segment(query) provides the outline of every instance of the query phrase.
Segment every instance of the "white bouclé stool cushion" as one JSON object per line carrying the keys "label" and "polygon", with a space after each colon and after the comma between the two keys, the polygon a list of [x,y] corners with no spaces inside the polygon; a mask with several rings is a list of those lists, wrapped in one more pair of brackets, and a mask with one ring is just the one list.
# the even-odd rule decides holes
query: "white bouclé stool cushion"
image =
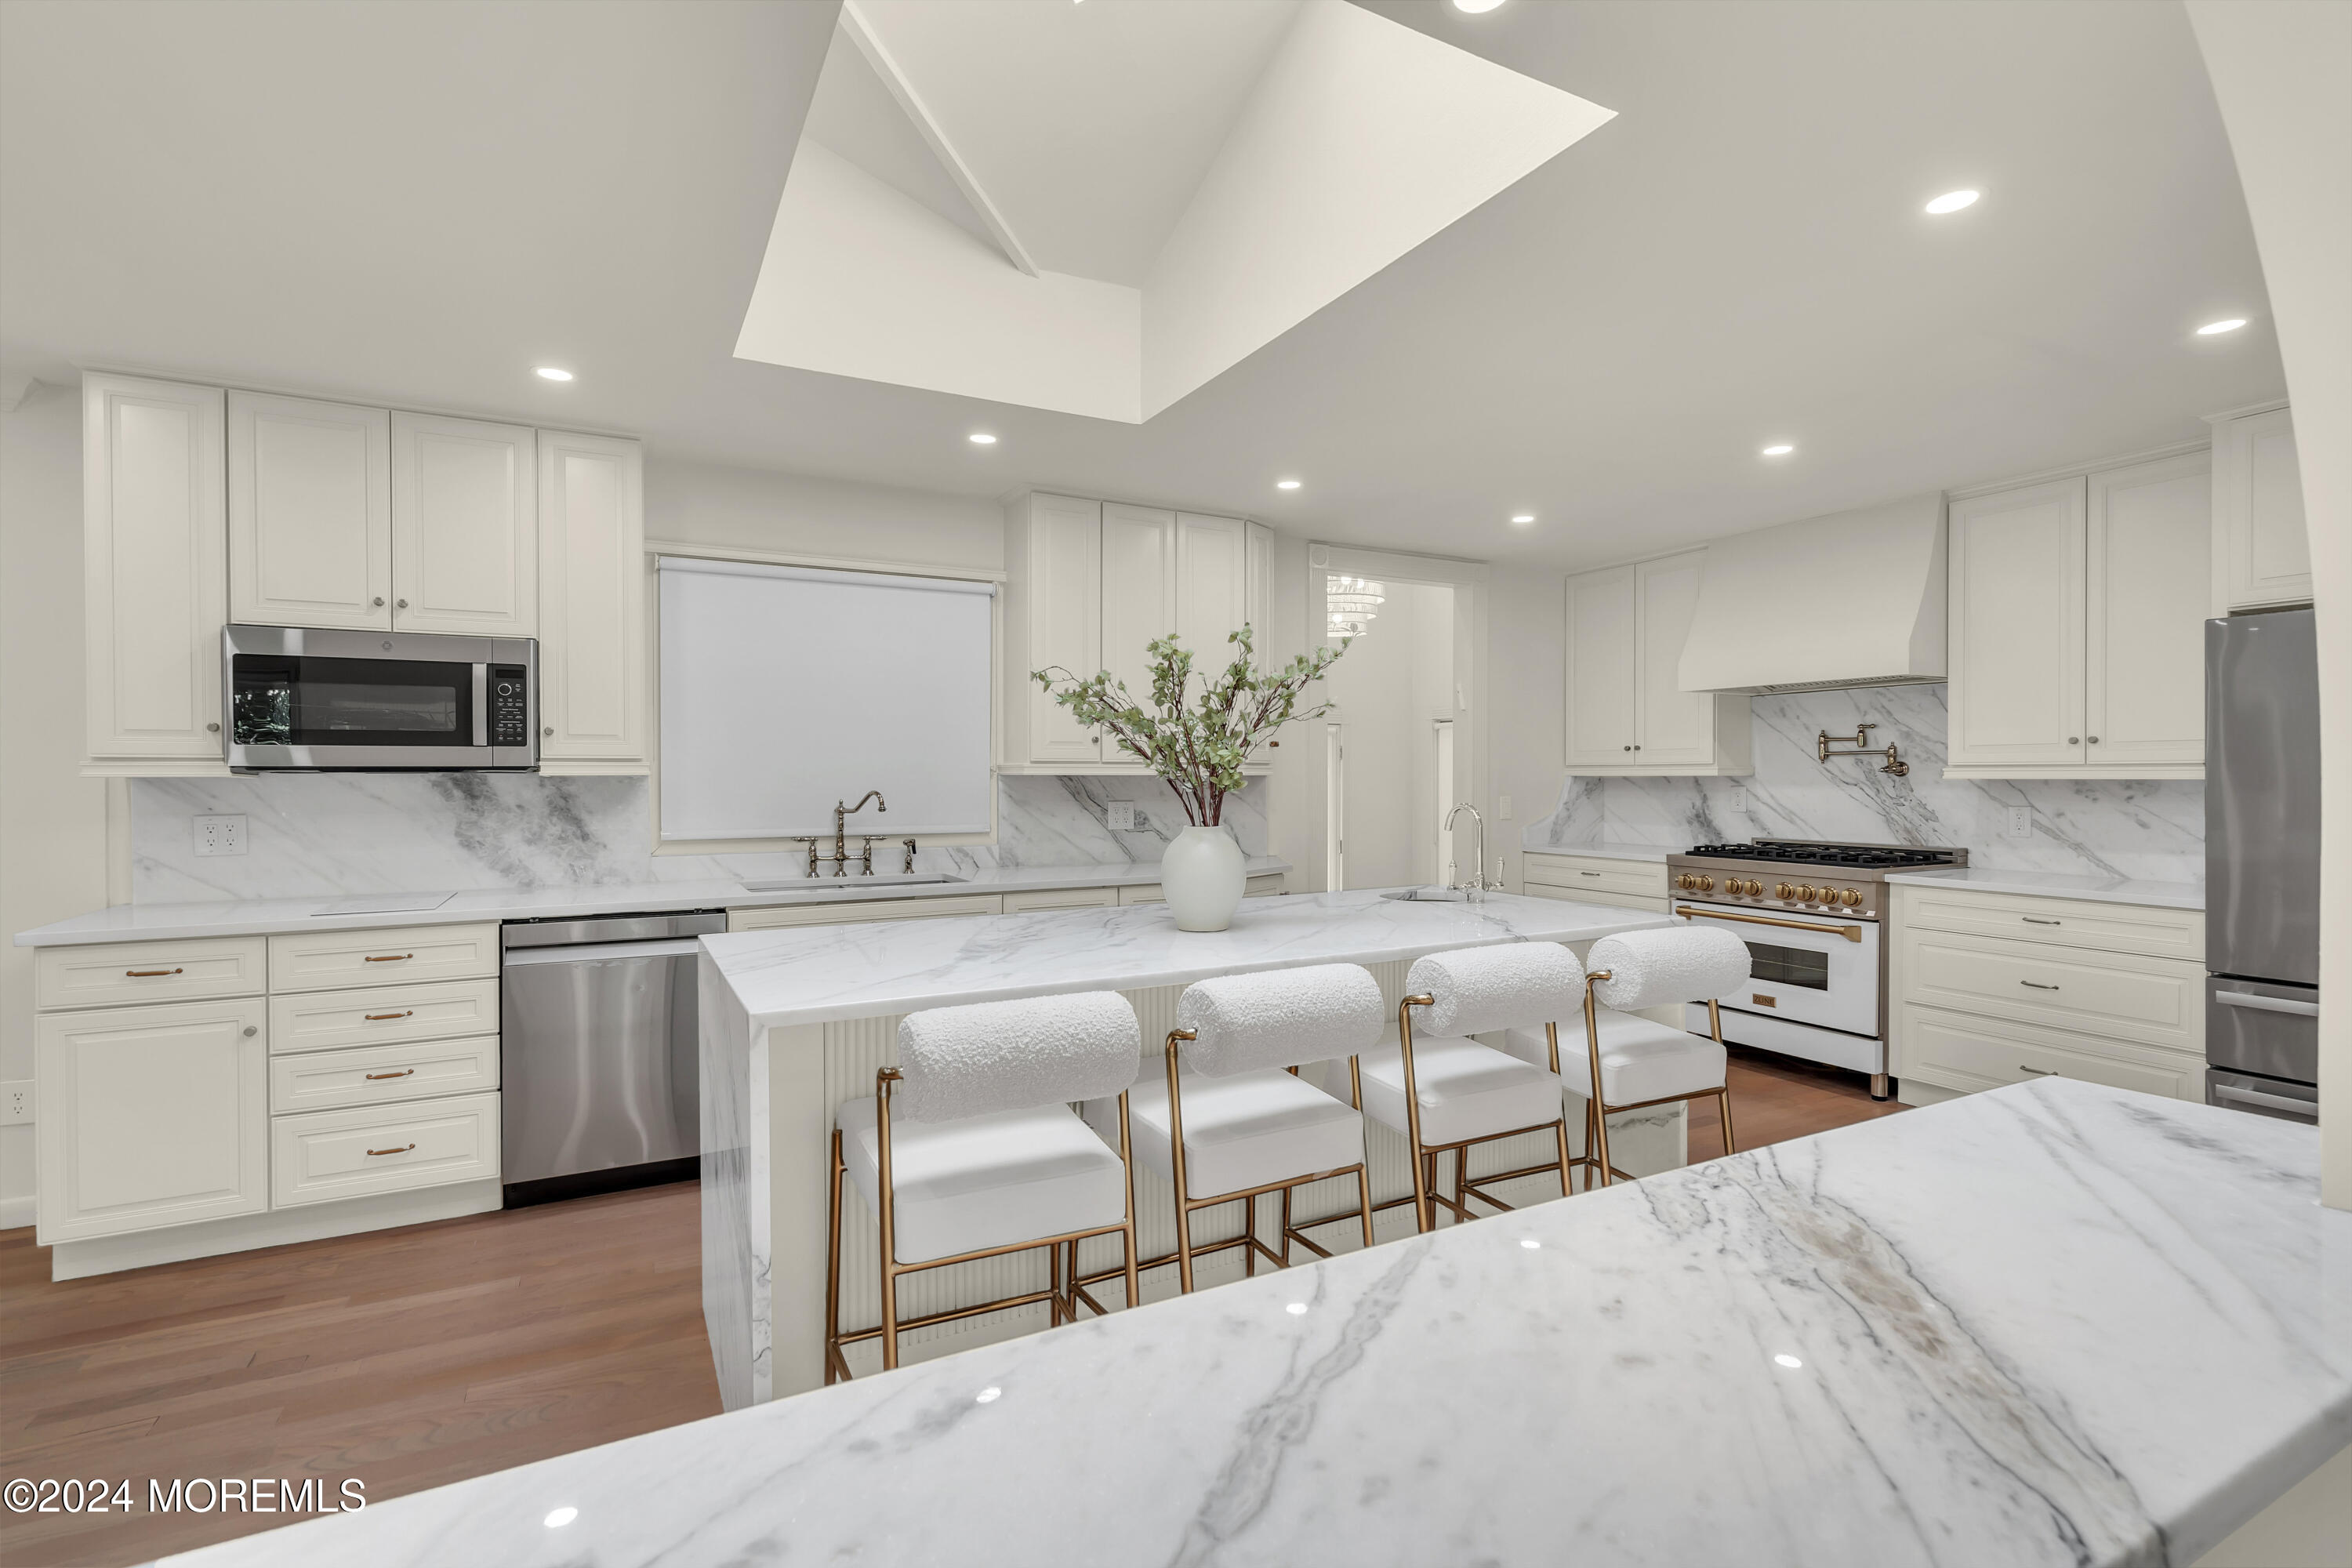
{"label": "white boucl\u00e9 stool cushion", "polygon": [[[1420,1105],[1422,1142],[1426,1146],[1456,1143],[1558,1120],[1562,1116],[1559,1079],[1549,1071],[1466,1038],[1416,1034],[1413,1047],[1415,1090]],[[1401,1053],[1393,1043],[1362,1054],[1360,1059],[1366,1114],[1408,1136]]]}
{"label": "white boucl\u00e9 stool cushion", "polygon": [[[899,1263],[918,1262],[1121,1223],[1126,1214],[1126,1176],[1116,1151],[1063,1104],[945,1121],[892,1123],[895,1249]],[[862,1096],[842,1104],[838,1119],[847,1174],[874,1213],[878,1214],[878,1152],[874,1097]]]}
{"label": "white boucl\u00e9 stool cushion", "polygon": [[[1361,1118],[1352,1108],[1285,1070],[1265,1069],[1219,1077],[1185,1072],[1180,1079],[1187,1163],[1187,1195],[1194,1200],[1254,1188],[1358,1163],[1363,1157]],[[1129,1092],[1130,1146],[1139,1163],[1172,1182],[1165,1073],[1142,1077]],[[1117,1146],[1118,1101],[1107,1099],[1087,1102],[1085,1117],[1107,1142]]]}
{"label": "white boucl\u00e9 stool cushion", "polygon": [[[1712,1039],[1641,1017],[1600,1007],[1598,1014],[1601,1047],[1602,1096],[1606,1104],[1621,1106],[1720,1089],[1726,1084],[1727,1051]],[[1586,1052],[1584,1021],[1580,1012],[1558,1024],[1561,1079],[1568,1092],[1582,1099],[1590,1095],[1591,1069]],[[1542,1028],[1518,1028],[1506,1033],[1506,1047],[1517,1058],[1539,1066],[1549,1063],[1549,1047]]]}

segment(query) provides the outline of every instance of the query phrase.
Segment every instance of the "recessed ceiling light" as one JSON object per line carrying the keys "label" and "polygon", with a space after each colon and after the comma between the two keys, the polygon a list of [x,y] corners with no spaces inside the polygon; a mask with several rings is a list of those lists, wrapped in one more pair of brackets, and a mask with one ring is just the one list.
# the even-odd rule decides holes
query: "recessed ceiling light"
{"label": "recessed ceiling light", "polygon": [[573,373],[561,368],[550,366],[541,366],[536,368],[536,374],[541,378],[555,382],[569,382],[574,379]]}
{"label": "recessed ceiling light", "polygon": [[1972,189],[1962,189],[1942,195],[1926,204],[1925,212],[1933,215],[1944,215],[1968,207],[1979,200],[1980,193]]}
{"label": "recessed ceiling light", "polygon": [[562,1528],[574,1521],[579,1516],[577,1507],[562,1506],[551,1510],[543,1519],[543,1526],[550,1529]]}
{"label": "recessed ceiling light", "polygon": [[1792,443],[1777,443],[1761,447],[1761,455],[1768,457],[1780,457],[1791,454],[1794,449]]}
{"label": "recessed ceiling light", "polygon": [[1301,488],[1301,480],[1295,479],[1285,479],[1276,481],[1276,489],[1286,490],[1295,490]]}
{"label": "recessed ceiling light", "polygon": [[2197,335],[2215,335],[2233,331],[2247,325],[2246,319],[2234,318],[2214,321],[2196,329]]}
{"label": "recessed ceiling light", "polygon": [[984,446],[997,444],[998,437],[993,434],[985,432],[973,432],[969,435],[968,439],[971,444]]}
{"label": "recessed ceiling light", "polygon": [[1509,520],[1514,525],[1529,525],[1535,522],[1537,518],[1532,514],[1522,513],[1513,515]]}
{"label": "recessed ceiling light", "polygon": [[1502,4],[1504,0],[1453,0],[1453,4],[1457,10],[1469,14],[1481,14],[1492,11]]}

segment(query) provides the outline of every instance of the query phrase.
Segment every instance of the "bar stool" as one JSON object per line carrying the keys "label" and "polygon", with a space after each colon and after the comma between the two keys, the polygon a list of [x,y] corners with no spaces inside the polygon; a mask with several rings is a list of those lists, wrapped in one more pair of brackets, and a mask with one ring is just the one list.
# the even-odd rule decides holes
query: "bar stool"
{"label": "bar stool", "polygon": [[[1552,1061],[1568,1058],[1568,1071],[1587,1082],[1586,1154],[1573,1163],[1587,1167],[1587,1190],[1596,1172],[1602,1186],[1622,1174],[1610,1162],[1606,1117],[1616,1112],[1714,1096],[1719,1105],[1725,1153],[1737,1152],[1727,1081],[1727,1054],[1721,1037],[1718,999],[1749,979],[1751,956],[1746,944],[1727,931],[1684,924],[1674,928],[1637,931],[1601,939],[1591,947],[1581,1016],[1551,1041]],[[1711,1038],[1631,1015],[1633,1009],[1704,1001],[1708,1008]],[[1521,1028],[1506,1035],[1512,1054],[1531,1061],[1548,1042],[1538,1032]],[[1597,1037],[1597,1053],[1587,1047]]]}
{"label": "bar stool", "polygon": [[[1120,1235],[1130,1304],[1138,1279],[1125,1093],[1139,1071],[1140,1032],[1130,1004],[1114,992],[1091,993],[920,1011],[901,1019],[898,1066],[877,1070],[875,1092],[841,1105],[832,1142],[825,1382],[849,1378],[844,1346],[879,1337],[885,1370],[898,1365],[898,1334],[908,1330],[1045,1300],[1052,1324],[1076,1321],[1080,1300],[1099,1315],[1105,1310],[1074,1282],[1064,1289],[1060,1247],[1096,1236]],[[1049,1250],[1048,1289],[904,1320],[898,1315],[897,1282],[908,1274],[1039,1247]],[[845,1173],[878,1218],[881,1310],[878,1328],[844,1333],[840,1327],[842,1186]],[[1118,1112],[1118,1151],[1069,1110],[1068,1101],[1109,1096]]]}
{"label": "bar stool", "polygon": [[[1398,1048],[1367,1055],[1361,1063],[1365,1112],[1404,1135],[1409,1144],[1417,1226],[1423,1233],[1433,1228],[1433,1204],[1444,1205],[1462,1222],[1478,1217],[1467,1204],[1473,1196],[1506,1212],[1513,1206],[1481,1187],[1557,1169],[1566,1195],[1570,1166],[1556,1050],[1549,1071],[1465,1037],[1541,1023],[1541,1037],[1549,1038],[1559,1019],[1573,1016],[1583,989],[1583,969],[1570,951],[1552,942],[1527,942],[1457,950],[1427,955],[1412,963],[1399,1012]],[[1471,1179],[1466,1174],[1467,1152],[1475,1145],[1549,1128],[1556,1132],[1558,1160]],[[1436,1192],[1436,1156],[1454,1153],[1454,1193],[1451,1198]],[[1423,1033],[1416,1035],[1412,1013],[1424,1008]]]}
{"label": "bar stool", "polygon": [[[1181,1292],[1192,1291],[1195,1259],[1233,1247],[1244,1248],[1244,1271],[1253,1275],[1260,1254],[1277,1267],[1288,1267],[1294,1240],[1322,1258],[1333,1255],[1292,1222],[1291,1194],[1301,1184],[1351,1174],[1358,1178],[1360,1208],[1311,1221],[1315,1226],[1359,1217],[1367,1247],[1372,1240],[1356,1056],[1381,1037],[1385,1011],[1376,980],[1360,965],[1339,963],[1221,977],[1190,984],[1178,1001],[1177,1026],[1165,1039],[1166,1086],[1139,1081],[1130,1092],[1130,1121],[1137,1158],[1172,1184],[1177,1247],[1171,1256],[1145,1260],[1144,1268],[1177,1262]],[[1197,1247],[1191,1241],[1192,1218],[1199,1210],[1241,1203],[1245,1219],[1240,1237]],[[1348,1058],[1353,1105],[1297,1077],[1298,1064]],[[1266,1247],[1255,1235],[1256,1197],[1278,1190],[1283,1194],[1280,1252]],[[1107,1125],[1111,1101],[1091,1102],[1085,1112],[1098,1131]]]}

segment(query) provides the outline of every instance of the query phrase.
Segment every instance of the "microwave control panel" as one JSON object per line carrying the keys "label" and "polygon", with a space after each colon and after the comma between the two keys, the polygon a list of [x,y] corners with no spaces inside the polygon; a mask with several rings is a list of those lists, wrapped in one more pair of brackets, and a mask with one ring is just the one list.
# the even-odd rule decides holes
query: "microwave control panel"
{"label": "microwave control panel", "polygon": [[529,671],[524,666],[493,665],[488,672],[490,745],[500,748],[527,747],[530,744],[530,716],[529,710]]}

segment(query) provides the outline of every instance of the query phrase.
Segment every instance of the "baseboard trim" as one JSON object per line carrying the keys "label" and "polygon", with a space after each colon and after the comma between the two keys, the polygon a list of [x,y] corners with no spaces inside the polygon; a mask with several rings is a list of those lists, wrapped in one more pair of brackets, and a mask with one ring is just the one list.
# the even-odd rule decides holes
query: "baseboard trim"
{"label": "baseboard trim", "polygon": [[0,1231],[33,1226],[37,1218],[37,1198],[33,1194],[13,1197],[0,1197]]}
{"label": "baseboard trim", "polygon": [[381,1194],[124,1235],[58,1243],[52,1249],[52,1279],[58,1281],[173,1262],[383,1229],[499,1210],[504,1205],[501,1184],[496,1177],[445,1186]]}

